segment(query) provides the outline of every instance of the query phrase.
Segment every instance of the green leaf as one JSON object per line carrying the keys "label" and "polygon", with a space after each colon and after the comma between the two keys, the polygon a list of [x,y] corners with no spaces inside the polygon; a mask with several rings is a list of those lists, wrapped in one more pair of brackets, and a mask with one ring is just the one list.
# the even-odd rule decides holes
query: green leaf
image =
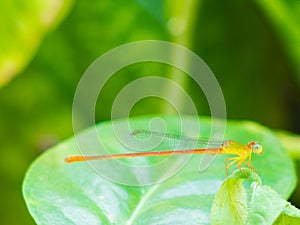
{"label": "green leaf", "polygon": [[286,206],[283,211],[277,219],[273,224],[274,225],[295,225],[300,224],[300,210],[290,204]]}
{"label": "green leaf", "polygon": [[259,183],[255,182],[252,184],[251,191],[251,201],[249,211],[249,216],[247,220],[247,224],[251,225],[252,224],[272,224],[275,220],[280,214],[288,203],[286,200],[285,200],[271,188],[267,186],[258,184]]}
{"label": "green leaf", "polygon": [[[248,169],[238,170],[225,180],[218,192],[214,200],[211,213],[211,224],[230,224],[237,225],[246,224],[250,225],[254,224],[258,225],[263,224],[273,224],[274,220],[276,224],[298,224],[300,214],[300,210],[292,206],[269,186],[262,185],[262,182],[258,174]],[[249,185],[251,186],[250,190],[246,193],[243,183],[246,178],[254,181]],[[247,205],[247,198],[246,194],[249,196],[251,200]]]}
{"label": "green leaf", "polygon": [[211,225],[234,224],[245,224],[248,213],[247,206],[247,202],[246,193],[245,189],[243,185],[243,179],[237,178],[228,178],[222,185],[215,197],[212,208],[211,213]]}
{"label": "green leaf", "polygon": [[300,159],[300,136],[296,134],[290,132],[284,131],[277,131],[276,133],[282,145],[291,156],[292,158],[296,159]]}
{"label": "green leaf", "polygon": [[4,0],[0,2],[0,18],[1,22],[0,31],[1,35],[0,40],[0,88],[14,76],[24,69],[34,55],[47,32],[59,23],[68,12],[72,4],[73,0],[62,1],[64,0],[53,1],[49,0],[16,1]]}
{"label": "green leaf", "polygon": [[[224,155],[217,156],[210,167],[200,174],[198,170],[202,155],[194,155],[182,169],[165,181],[154,185],[136,187],[123,185],[105,179],[105,174],[96,173],[91,167],[99,166],[111,175],[120,176],[125,179],[150,179],[158,174],[166,176],[171,166],[176,166],[176,162],[169,164],[166,170],[156,170],[151,167],[144,173],[134,170],[130,171],[118,170],[113,161],[105,160],[88,163],[65,164],[64,158],[70,155],[78,155],[76,139],[72,138],[50,149],[38,158],[27,171],[23,186],[23,194],[30,213],[38,224],[106,224],[110,223],[123,224],[210,224],[210,211],[214,197],[225,178]],[[264,155],[252,155],[252,166],[256,168],[265,184],[269,185],[285,198],[289,196],[295,187],[296,179],[293,163],[281,146],[275,135],[266,128],[251,122],[228,122],[226,128],[226,139],[231,139],[245,143],[252,140],[258,141],[264,145]],[[131,129],[147,129],[154,116],[148,116],[100,123],[96,127],[101,140],[110,152],[119,153],[125,150],[120,145],[114,134],[112,123],[119,127],[126,126],[129,121]],[[180,134],[182,124],[189,124],[189,129],[183,131],[182,135],[193,137],[198,135],[191,133],[192,127],[198,121],[190,117],[179,117],[161,116],[169,133]],[[144,157],[120,161],[126,164],[160,165],[167,157]],[[91,137],[92,128],[78,135],[77,139],[86,141],[87,148],[93,149],[98,145]],[[211,127],[210,118],[200,118],[201,135],[209,136]],[[239,183],[230,185],[239,187]],[[181,158],[174,157],[175,162]]]}

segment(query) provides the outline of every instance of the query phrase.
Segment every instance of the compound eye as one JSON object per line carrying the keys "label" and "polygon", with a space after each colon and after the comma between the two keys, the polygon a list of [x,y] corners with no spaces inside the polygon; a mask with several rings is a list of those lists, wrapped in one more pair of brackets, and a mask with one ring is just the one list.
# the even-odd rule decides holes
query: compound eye
{"label": "compound eye", "polygon": [[262,150],[262,146],[258,143],[254,143],[253,147],[252,145],[253,151],[254,153],[258,154],[262,154],[263,148]]}
{"label": "compound eye", "polygon": [[258,150],[260,148],[260,144],[256,143],[255,143],[253,147],[254,149]]}

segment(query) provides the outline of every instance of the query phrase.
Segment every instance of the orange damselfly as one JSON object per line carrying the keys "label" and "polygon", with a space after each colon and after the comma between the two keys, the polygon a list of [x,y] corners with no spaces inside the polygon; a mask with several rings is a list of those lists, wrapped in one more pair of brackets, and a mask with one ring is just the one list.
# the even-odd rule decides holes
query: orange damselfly
{"label": "orange damselfly", "polygon": [[[65,159],[66,162],[69,163],[85,161],[94,160],[105,160],[121,158],[147,157],[154,156],[167,156],[174,155],[197,154],[227,154],[233,156],[225,158],[224,162],[226,170],[226,174],[228,177],[228,169],[237,162],[237,166],[242,172],[241,167],[242,163],[245,163],[246,166],[256,172],[256,171],[251,165],[251,157],[253,153],[260,155],[263,151],[262,145],[256,142],[252,141],[247,144],[245,144],[232,140],[219,141],[213,140],[201,140],[190,138],[183,137],[175,135],[162,133],[153,131],[141,130],[136,130],[130,134],[133,136],[137,136],[142,134],[157,137],[166,138],[172,140],[182,141],[184,144],[189,142],[194,143],[194,148],[190,149],[178,150],[174,150],[166,149],[162,151],[153,151],[116,154],[112,154],[91,156],[70,156]],[[210,145],[211,143],[217,147],[207,147],[199,148],[196,146]]]}

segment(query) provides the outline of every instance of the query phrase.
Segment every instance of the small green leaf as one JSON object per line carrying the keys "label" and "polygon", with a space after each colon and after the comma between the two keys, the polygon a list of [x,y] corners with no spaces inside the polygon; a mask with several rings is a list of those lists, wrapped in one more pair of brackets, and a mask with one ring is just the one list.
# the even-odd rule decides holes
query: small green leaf
{"label": "small green leaf", "polygon": [[288,204],[286,200],[284,199],[270,187],[258,184],[257,182],[253,182],[251,186],[251,199],[249,211],[249,216],[247,220],[247,225],[255,224],[259,225],[260,224],[272,224],[275,220],[280,214],[283,210],[286,205]]}
{"label": "small green leaf", "polygon": [[211,214],[211,225],[236,224],[245,224],[248,213],[247,206],[247,202],[246,193],[245,189],[243,185],[243,179],[237,178],[228,178],[222,185],[217,194],[213,202]]}
{"label": "small green leaf", "polygon": [[289,204],[284,208],[284,210],[283,211],[273,224],[274,225],[296,225],[300,224],[300,210],[293,206]]}
{"label": "small green leaf", "polygon": [[[300,217],[300,210],[292,206],[269,186],[263,186],[260,178],[257,173],[254,172],[249,169],[243,169],[243,171],[236,171],[223,183],[214,200],[211,213],[211,224],[232,224],[240,225],[245,224],[249,225],[272,224],[275,220],[275,224],[298,224]],[[247,205],[246,198],[247,200],[246,193],[243,183],[243,179],[252,180],[251,189],[247,193],[250,197],[251,201]]]}

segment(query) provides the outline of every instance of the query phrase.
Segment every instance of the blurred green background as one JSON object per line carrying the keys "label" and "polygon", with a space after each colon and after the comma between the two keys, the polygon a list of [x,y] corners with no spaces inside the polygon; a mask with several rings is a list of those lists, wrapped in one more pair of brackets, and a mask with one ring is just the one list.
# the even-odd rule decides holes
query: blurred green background
{"label": "blurred green background", "polygon": [[[227,107],[228,118],[254,120],[274,129],[284,129],[300,134],[300,1],[240,0],[219,1],[215,0],[162,1],[158,0],[97,1],[85,0],[68,0],[64,1],[36,0],[25,1],[19,0],[2,0],[0,4],[0,118],[1,154],[0,175],[1,187],[0,224],[34,224],[27,210],[21,194],[22,179],[30,162],[46,149],[72,135],[72,101],[77,84],[87,67],[100,55],[113,48],[125,43],[141,40],[155,39],[175,42],[191,49],[203,59],[215,74],[222,88]],[[111,106],[115,97],[124,85],[141,76],[154,75],[162,75],[179,83],[193,98],[201,115],[209,115],[209,110],[202,92],[187,76],[180,74],[175,75],[165,66],[148,63],[134,66],[119,72],[110,80],[99,97],[96,116],[97,121],[110,119]],[[165,102],[155,99],[141,101],[132,111],[133,116],[149,113],[166,113],[167,109]],[[295,205],[300,206],[300,193],[296,191],[291,200]]]}

